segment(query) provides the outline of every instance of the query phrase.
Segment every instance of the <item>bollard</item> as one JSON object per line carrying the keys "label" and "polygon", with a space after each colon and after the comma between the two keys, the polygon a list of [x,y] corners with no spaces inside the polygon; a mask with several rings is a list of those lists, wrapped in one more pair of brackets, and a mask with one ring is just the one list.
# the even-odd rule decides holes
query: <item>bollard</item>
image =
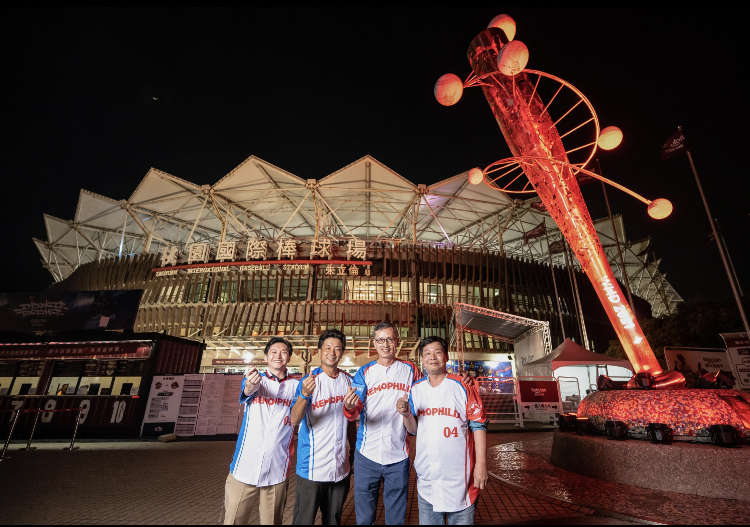
{"label": "bollard", "polygon": [[0,455],[0,462],[6,459],[10,459],[10,457],[6,457],[6,453],[8,448],[15,428],[20,414],[20,410],[16,410],[15,414],[16,414],[14,419],[7,439],[1,454]]}
{"label": "bollard", "polygon": [[80,447],[75,447],[74,445],[77,433],[81,418],[82,408],[79,408],[73,435],[71,441],[70,447],[62,449],[65,450],[72,451],[77,449]]}
{"label": "bollard", "polygon": [[40,414],[40,412],[36,412],[35,420],[34,421],[30,435],[29,439],[28,440],[26,448],[22,448],[18,450],[20,451],[27,451],[34,450],[37,448],[35,447],[31,448],[32,441],[39,418]]}

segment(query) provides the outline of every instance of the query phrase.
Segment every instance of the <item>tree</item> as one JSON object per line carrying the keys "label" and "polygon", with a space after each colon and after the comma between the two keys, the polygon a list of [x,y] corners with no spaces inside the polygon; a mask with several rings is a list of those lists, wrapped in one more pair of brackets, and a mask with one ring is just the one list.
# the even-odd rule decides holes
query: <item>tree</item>
{"label": "tree", "polygon": [[[655,318],[644,318],[638,320],[660,364],[666,368],[664,353],[664,346],[688,347],[725,348],[721,333],[744,331],[742,321],[733,299],[715,300],[705,300],[698,297],[678,304],[676,313]],[[619,358],[627,358],[619,341],[613,340],[606,351],[607,356]],[[750,302],[746,299],[744,303],[747,312]]]}

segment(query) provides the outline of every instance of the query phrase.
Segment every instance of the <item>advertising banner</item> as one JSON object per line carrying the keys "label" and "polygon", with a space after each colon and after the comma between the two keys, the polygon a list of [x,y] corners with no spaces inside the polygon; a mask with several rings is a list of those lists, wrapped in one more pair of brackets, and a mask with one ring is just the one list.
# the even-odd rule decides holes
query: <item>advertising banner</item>
{"label": "advertising banner", "polygon": [[726,343],[728,356],[733,367],[733,372],[737,380],[737,388],[744,390],[750,390],[750,340],[747,333],[726,333],[720,334]]}
{"label": "advertising banner", "polygon": [[143,290],[114,290],[109,291],[20,293],[16,294],[0,294],[0,332],[60,331],[83,330],[132,330]]}
{"label": "advertising banner", "polygon": [[562,404],[560,400],[560,395],[558,387],[558,382],[553,380],[543,381],[518,380],[518,392],[519,404],[523,412],[543,412],[562,413]]}
{"label": "advertising banner", "polygon": [[164,434],[174,433],[178,417],[183,389],[184,375],[172,375],[170,376],[155,376],[152,381],[146,413],[141,432],[141,436],[156,436]]}

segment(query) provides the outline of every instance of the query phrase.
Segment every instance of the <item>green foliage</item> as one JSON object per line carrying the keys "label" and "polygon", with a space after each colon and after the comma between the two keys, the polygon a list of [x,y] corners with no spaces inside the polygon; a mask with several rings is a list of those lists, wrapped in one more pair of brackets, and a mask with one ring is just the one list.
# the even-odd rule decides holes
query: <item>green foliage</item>
{"label": "green foliage", "polygon": [[[722,348],[725,344],[719,334],[724,333],[745,331],[734,299],[716,301],[703,299],[700,297],[678,304],[677,313],[657,318],[638,319],[640,324],[660,364],[665,367],[664,346]],[[618,340],[611,341],[605,355],[612,357],[627,358]],[[746,313],[750,310],[750,302],[746,300],[744,306]]]}

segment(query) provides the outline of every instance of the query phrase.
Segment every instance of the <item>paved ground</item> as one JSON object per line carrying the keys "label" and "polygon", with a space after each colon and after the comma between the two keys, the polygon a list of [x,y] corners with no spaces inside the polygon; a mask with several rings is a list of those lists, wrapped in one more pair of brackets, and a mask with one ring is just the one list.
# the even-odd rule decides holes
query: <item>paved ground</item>
{"label": "paved ground", "polygon": [[[64,443],[54,442],[38,443],[35,452],[20,452],[21,443],[11,444],[10,458],[0,463],[0,524],[218,524],[222,513],[223,487],[234,446],[232,441],[183,441],[165,444],[149,441],[109,442],[80,442],[80,451],[63,451]],[[476,523],[581,524],[631,524],[640,522],[610,512],[584,506],[550,495],[540,494],[512,483],[492,477],[488,490],[481,495]],[[489,433],[489,446],[495,449],[530,442],[551,442],[550,432]],[[416,478],[412,470],[412,486],[407,522],[415,525],[418,521],[415,490]],[[344,523],[355,524],[351,492],[344,509]],[[295,487],[291,482],[284,522],[290,523]],[[383,523],[382,504],[379,511],[378,523]]]}

